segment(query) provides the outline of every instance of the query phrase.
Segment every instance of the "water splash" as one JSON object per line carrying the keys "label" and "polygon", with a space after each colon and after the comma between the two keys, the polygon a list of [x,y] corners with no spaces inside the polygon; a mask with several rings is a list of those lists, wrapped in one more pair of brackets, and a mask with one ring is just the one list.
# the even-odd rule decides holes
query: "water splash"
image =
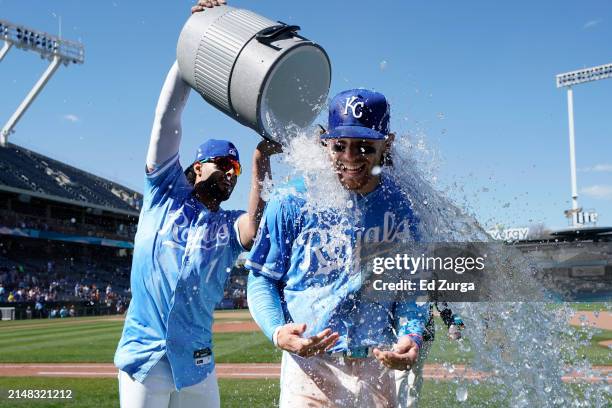
{"label": "water splash", "polygon": [[[588,327],[572,328],[567,324],[574,311],[568,304],[554,305],[549,304],[541,284],[535,278],[535,271],[529,263],[499,255],[499,279],[491,281],[495,287],[489,289],[525,296],[529,295],[530,302],[516,302],[458,303],[450,305],[464,320],[466,327],[460,349],[475,354],[469,367],[489,374],[478,383],[494,384],[496,392],[491,403],[521,407],[568,406],[608,406],[611,397],[609,385],[583,384],[575,388],[562,383],[562,376],[576,369],[583,375],[596,375],[594,370],[578,351],[581,344],[577,339],[583,335],[589,340]],[[396,139],[392,151],[393,167],[383,167],[382,172],[393,178],[401,187],[420,221],[420,235],[433,242],[490,241],[490,237],[470,212],[457,206],[436,187],[436,153],[428,149],[424,137],[411,137],[405,135]],[[349,195],[341,185],[315,131],[306,132],[302,131],[287,140],[283,160],[290,168],[290,175],[303,178],[307,191],[305,210],[320,213],[331,210],[348,223],[347,209],[351,209]],[[345,245],[345,233],[341,227],[329,233],[334,239],[334,245]],[[455,397],[460,403],[468,399],[468,389],[462,385],[456,388]],[[456,375],[462,377],[462,372],[457,370]]]}

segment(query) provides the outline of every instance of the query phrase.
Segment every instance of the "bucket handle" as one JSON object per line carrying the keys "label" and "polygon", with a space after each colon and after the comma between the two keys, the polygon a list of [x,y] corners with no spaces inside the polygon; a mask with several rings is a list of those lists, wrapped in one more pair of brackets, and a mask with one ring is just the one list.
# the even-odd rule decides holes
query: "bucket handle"
{"label": "bucket handle", "polygon": [[270,45],[271,42],[276,40],[281,36],[289,33],[295,35],[297,31],[301,29],[301,27],[297,25],[288,25],[284,23],[278,22],[281,24],[268,27],[260,31],[256,35],[256,39],[263,44]]}

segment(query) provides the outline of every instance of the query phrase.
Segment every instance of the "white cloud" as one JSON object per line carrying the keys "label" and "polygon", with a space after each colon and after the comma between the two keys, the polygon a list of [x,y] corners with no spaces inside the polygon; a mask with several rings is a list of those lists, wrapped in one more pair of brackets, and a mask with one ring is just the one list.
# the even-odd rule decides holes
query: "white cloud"
{"label": "white cloud", "polygon": [[598,164],[592,167],[588,167],[580,169],[581,171],[586,172],[612,172],[612,164],[609,164],[606,163],[602,164]]}
{"label": "white cloud", "polygon": [[598,20],[591,20],[584,24],[583,29],[589,29],[594,27],[600,24],[603,21],[600,19],[596,19]]}
{"label": "white cloud", "polygon": [[600,185],[592,185],[594,186],[589,186],[582,189],[581,192],[583,194],[590,197],[600,199],[612,199],[612,186]]}
{"label": "white cloud", "polygon": [[63,116],[63,119],[70,122],[75,123],[81,120],[80,119],[78,116],[77,116],[73,114],[67,114]]}

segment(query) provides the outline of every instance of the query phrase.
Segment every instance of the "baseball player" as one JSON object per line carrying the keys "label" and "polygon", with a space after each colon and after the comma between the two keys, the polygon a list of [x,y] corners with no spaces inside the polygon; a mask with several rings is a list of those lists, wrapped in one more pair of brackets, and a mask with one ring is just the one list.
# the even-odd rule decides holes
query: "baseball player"
{"label": "baseball player", "polygon": [[389,131],[390,106],[382,94],[363,89],[353,89],[336,95],[330,104],[328,130],[321,137],[342,186],[347,190],[351,202],[344,211],[313,210],[304,197],[307,188],[299,181],[273,196],[268,203],[261,222],[256,241],[247,258],[246,266],[250,271],[247,295],[251,313],[262,330],[278,348],[284,350],[282,361],[280,406],[285,407],[326,407],[330,406],[391,407],[396,405],[396,394],[394,370],[408,370],[417,360],[429,311],[429,304],[410,301],[369,301],[363,294],[360,273],[352,260],[362,243],[399,242],[413,242],[419,240],[417,229],[418,221],[411,208],[410,201],[387,173],[378,171],[385,163],[394,136]]}
{"label": "baseball player", "polygon": [[123,408],[154,407],[220,407],[219,396],[212,350],[212,324],[214,307],[222,298],[224,285],[239,254],[251,246],[264,205],[260,197],[261,183],[270,169],[269,155],[279,151],[277,147],[265,142],[260,143],[253,154],[253,172],[248,211],[224,211],[219,205],[230,197],[241,171],[239,152],[230,141],[212,139],[203,143],[197,150],[187,172],[192,176],[189,182],[181,167],[178,154],[181,135],[181,115],[191,88],[180,78],[176,62],[169,71],[158,101],[147,157],[143,205],[135,239],[131,279],[132,298],[114,361],[119,370],[120,403]]}

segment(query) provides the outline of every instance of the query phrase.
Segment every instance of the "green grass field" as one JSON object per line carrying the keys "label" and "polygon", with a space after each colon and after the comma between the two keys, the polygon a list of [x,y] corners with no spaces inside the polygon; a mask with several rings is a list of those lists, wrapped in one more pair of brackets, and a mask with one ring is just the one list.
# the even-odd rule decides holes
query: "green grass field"
{"label": "green grass field", "polygon": [[[0,363],[111,363],[124,321],[114,318],[87,318],[55,320],[0,321]],[[65,406],[86,407],[98,407],[117,406],[117,381],[113,378],[93,379],[27,378],[0,377],[0,407],[61,407]],[[220,333],[214,335],[216,361],[220,363],[260,363],[280,362],[280,354],[260,332]],[[223,379],[219,381],[224,407],[265,407],[274,406],[279,393],[278,380],[229,380]],[[428,358],[429,363],[441,363],[445,362],[469,364],[473,354],[460,352],[456,342],[448,340],[444,334],[441,321],[437,320],[439,334]],[[426,381],[421,406],[455,406],[460,404],[455,397],[455,384],[451,382],[438,384],[432,381]],[[7,400],[7,389],[72,389],[74,400]],[[591,340],[591,345],[580,350],[593,365],[611,365],[611,351],[596,342],[612,339],[612,331],[600,331]],[[496,394],[495,387],[488,385],[470,385],[468,402],[461,405],[476,406],[483,405],[485,401],[491,401]],[[217,321],[247,321],[251,318],[243,312],[222,312],[216,315]],[[588,305],[586,310],[606,310],[606,304],[598,308]],[[506,406],[505,402],[486,406]],[[583,309],[580,304],[577,309]]]}
{"label": "green grass field", "polygon": [[[0,322],[0,363],[45,363],[73,362],[104,363],[111,362],[124,324],[122,320],[92,317],[61,320],[40,320]],[[257,363],[280,362],[281,355],[260,332],[237,333],[218,333],[214,335],[214,350],[217,363]],[[428,362],[463,364],[469,364],[473,354],[460,352],[457,343],[446,338],[441,321],[437,319],[438,335],[428,358]],[[612,365],[611,350],[601,346],[598,342],[612,339],[612,331],[601,330],[590,341],[591,345],[581,347],[580,352],[594,365]],[[225,312],[220,319],[228,319],[232,315]]]}

